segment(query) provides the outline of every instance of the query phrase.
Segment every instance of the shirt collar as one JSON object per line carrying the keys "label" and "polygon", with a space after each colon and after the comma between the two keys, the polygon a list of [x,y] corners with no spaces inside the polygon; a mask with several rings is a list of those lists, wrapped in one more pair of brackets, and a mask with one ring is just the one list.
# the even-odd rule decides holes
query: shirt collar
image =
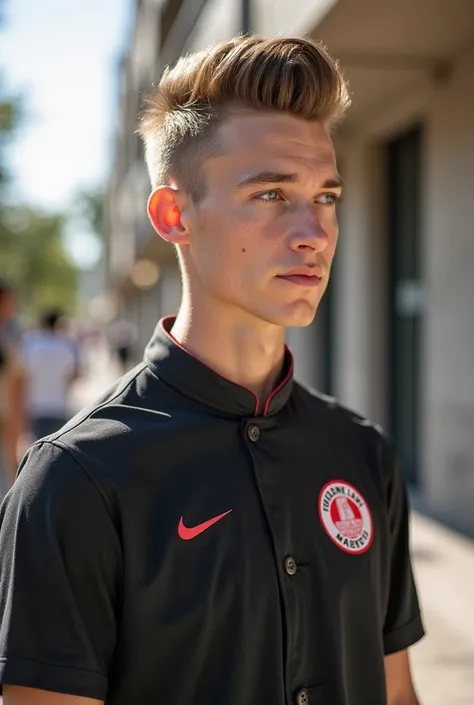
{"label": "shirt collar", "polygon": [[200,361],[182,347],[172,336],[170,332],[174,323],[175,317],[166,317],[159,322],[152,338],[145,350],[145,362],[163,381],[184,395],[223,413],[239,416],[268,416],[278,413],[286,404],[291,394],[293,382],[293,358],[290,350],[286,346],[282,380],[269,397],[264,404],[260,404],[256,396],[252,391],[225,378]]}

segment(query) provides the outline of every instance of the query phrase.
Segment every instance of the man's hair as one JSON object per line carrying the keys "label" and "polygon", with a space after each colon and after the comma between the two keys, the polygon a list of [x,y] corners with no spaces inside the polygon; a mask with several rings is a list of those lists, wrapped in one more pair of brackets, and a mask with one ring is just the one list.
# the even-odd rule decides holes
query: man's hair
{"label": "man's hair", "polygon": [[201,52],[181,57],[173,67],[167,67],[155,91],[147,96],[145,109],[142,114],[138,131],[145,143],[145,154],[152,187],[169,184],[172,179],[196,200],[204,195],[205,185],[200,175],[200,167],[204,160],[221,152],[215,133],[224,118],[239,108],[261,111],[282,111],[304,119],[318,121],[330,128],[341,119],[350,104],[348,89],[337,63],[320,43],[307,38],[281,37],[267,39],[255,36],[247,37],[238,36]]}
{"label": "man's hair", "polygon": [[55,331],[63,319],[63,313],[61,309],[57,308],[52,308],[43,312],[40,316],[40,324],[42,328],[49,330]]}

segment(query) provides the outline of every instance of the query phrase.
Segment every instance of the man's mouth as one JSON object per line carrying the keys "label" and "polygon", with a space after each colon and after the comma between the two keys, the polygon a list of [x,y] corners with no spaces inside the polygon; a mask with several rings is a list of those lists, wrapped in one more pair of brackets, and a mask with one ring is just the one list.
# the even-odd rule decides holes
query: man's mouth
{"label": "man's mouth", "polygon": [[293,284],[305,287],[312,288],[317,287],[321,282],[323,275],[322,269],[319,267],[304,267],[296,268],[278,277],[279,278]]}

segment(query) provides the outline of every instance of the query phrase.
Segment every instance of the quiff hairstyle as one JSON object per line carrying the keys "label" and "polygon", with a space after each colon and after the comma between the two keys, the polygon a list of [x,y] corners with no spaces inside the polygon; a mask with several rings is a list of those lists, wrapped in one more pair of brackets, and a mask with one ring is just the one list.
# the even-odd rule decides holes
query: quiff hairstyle
{"label": "quiff hairstyle", "polygon": [[174,66],[166,68],[156,89],[147,96],[138,131],[144,141],[146,162],[153,188],[174,182],[197,201],[205,194],[205,184],[200,174],[200,166],[208,158],[223,152],[216,135],[217,129],[226,117],[240,109],[263,111],[282,111],[306,119],[320,122],[330,128],[340,121],[350,104],[348,89],[337,63],[320,43],[307,38],[281,37],[267,39],[256,36],[244,37],[240,36],[218,44],[205,51],[181,57]]}

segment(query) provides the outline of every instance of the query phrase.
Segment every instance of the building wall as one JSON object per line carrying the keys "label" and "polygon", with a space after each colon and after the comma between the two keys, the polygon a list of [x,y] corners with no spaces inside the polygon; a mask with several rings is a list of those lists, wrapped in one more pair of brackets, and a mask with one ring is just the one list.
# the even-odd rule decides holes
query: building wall
{"label": "building wall", "polygon": [[208,0],[186,44],[186,51],[199,51],[216,42],[222,41],[230,38],[240,31],[240,12],[241,0]]}
{"label": "building wall", "polygon": [[472,519],[472,502],[474,495],[474,258],[474,199],[472,193],[472,165],[474,161],[474,93],[470,89],[474,68],[474,51],[470,52],[456,67],[449,85],[434,96],[428,119],[426,218],[429,235],[425,255],[429,309],[425,335],[425,354],[426,366],[424,415],[426,419],[425,438],[426,447],[424,473],[426,490],[435,503]]}
{"label": "building wall", "polygon": [[381,423],[385,423],[386,391],[386,330],[384,298],[385,288],[384,264],[385,256],[385,242],[382,229],[384,183],[381,177],[381,155],[377,147],[362,137],[356,137],[341,148],[344,166],[343,174],[348,186],[340,221],[340,236],[338,246],[338,284],[335,291],[335,373],[336,385],[335,394],[347,404]]}
{"label": "building wall", "polygon": [[297,34],[306,31],[308,27],[314,27],[326,13],[336,4],[337,0],[301,0],[257,0],[253,0],[253,8],[252,19],[254,32],[267,36],[273,36],[281,33],[290,34]]}

